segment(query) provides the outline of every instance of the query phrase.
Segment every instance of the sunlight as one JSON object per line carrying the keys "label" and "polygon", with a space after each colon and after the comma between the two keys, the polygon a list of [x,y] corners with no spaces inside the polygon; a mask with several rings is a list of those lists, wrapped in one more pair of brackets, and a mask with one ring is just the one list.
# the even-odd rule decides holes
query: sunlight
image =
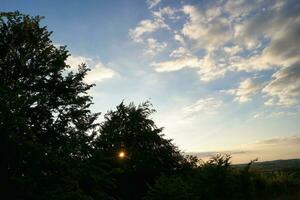
{"label": "sunlight", "polygon": [[120,159],[126,158],[125,157],[126,155],[124,151],[120,151],[118,155]]}

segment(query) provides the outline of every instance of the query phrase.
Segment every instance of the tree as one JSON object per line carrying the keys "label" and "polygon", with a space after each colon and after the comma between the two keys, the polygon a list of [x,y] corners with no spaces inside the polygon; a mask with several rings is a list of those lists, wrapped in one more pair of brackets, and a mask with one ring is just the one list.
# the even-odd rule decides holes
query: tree
{"label": "tree", "polygon": [[79,67],[77,73],[68,71],[69,66],[65,63],[69,54],[65,47],[55,47],[50,39],[51,32],[48,32],[46,27],[40,27],[41,16],[33,17],[16,12],[0,14],[0,143],[1,191],[10,195],[10,200],[15,198],[22,199],[89,199],[81,185],[78,175],[82,173],[91,156],[91,144],[94,138],[97,125],[95,121],[99,113],[91,113],[89,108],[92,103],[90,96],[86,93],[93,85],[82,82],[88,70],[84,63]]}
{"label": "tree", "polygon": [[[155,111],[148,102],[135,106],[133,103],[126,105],[122,102],[115,111],[110,111],[105,115],[105,119],[100,128],[100,134],[95,143],[95,149],[99,152],[101,152],[111,159],[112,164],[117,170],[119,172],[116,176],[119,184],[118,189],[123,199],[139,199],[144,193],[147,188],[147,184],[153,184],[156,177],[163,173],[169,174],[183,169],[188,162],[175,145],[169,139],[165,139],[162,133],[163,128],[158,128],[150,117],[151,114]],[[118,158],[119,151],[126,153],[124,157]]]}

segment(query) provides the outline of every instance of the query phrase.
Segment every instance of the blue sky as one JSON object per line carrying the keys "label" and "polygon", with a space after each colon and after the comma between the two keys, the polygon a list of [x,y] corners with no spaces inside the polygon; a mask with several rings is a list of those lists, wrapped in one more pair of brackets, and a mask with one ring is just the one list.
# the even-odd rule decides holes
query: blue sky
{"label": "blue sky", "polygon": [[27,14],[45,16],[43,22],[53,33],[51,37],[55,45],[67,45],[71,55],[67,62],[74,71],[79,63],[84,62],[92,69],[85,81],[96,84],[91,93],[94,98],[93,110],[105,113],[108,109],[112,109],[123,100],[137,104],[150,99],[157,111],[153,117],[159,126],[165,126],[164,134],[169,138],[173,138],[175,143],[185,152],[194,152],[203,158],[218,152],[232,153],[235,162],[244,162],[257,157],[261,160],[300,157],[300,6],[300,2],[296,0],[281,1],[277,0],[228,1],[146,0],[85,1],[75,0],[58,1],[16,0],[1,0],[1,11],[20,11]]}

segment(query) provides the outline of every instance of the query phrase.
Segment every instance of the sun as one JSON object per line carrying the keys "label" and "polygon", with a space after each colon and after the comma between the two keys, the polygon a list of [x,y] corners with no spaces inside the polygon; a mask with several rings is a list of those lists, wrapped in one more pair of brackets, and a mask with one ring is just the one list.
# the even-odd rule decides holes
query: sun
{"label": "sun", "polygon": [[119,158],[123,159],[126,155],[124,151],[120,151],[118,155],[119,157]]}

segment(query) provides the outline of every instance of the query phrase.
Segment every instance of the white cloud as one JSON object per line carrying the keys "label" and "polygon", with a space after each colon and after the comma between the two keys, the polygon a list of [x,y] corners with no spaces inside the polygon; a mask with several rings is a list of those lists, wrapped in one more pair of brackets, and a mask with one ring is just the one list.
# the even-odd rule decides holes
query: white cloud
{"label": "white cloud", "polygon": [[284,68],[278,71],[272,76],[272,80],[263,88],[263,92],[267,94],[270,98],[271,99],[266,102],[267,105],[274,105],[287,106],[294,105],[298,103],[299,103],[300,91],[300,63],[297,63],[289,67]]}
{"label": "white cloud", "polygon": [[217,8],[213,8],[206,11],[202,11],[195,7],[196,6],[187,5],[182,8],[182,12],[189,16],[189,20],[184,24],[182,30],[182,34],[188,37],[196,42],[200,48],[207,49],[205,50],[211,51],[217,48],[223,44],[230,39],[231,34],[230,29],[230,25],[227,19],[223,17],[220,17],[221,10]]}
{"label": "white cloud", "polygon": [[165,72],[176,71],[185,68],[193,68],[197,69],[197,73],[199,74],[200,80],[204,81],[205,82],[211,81],[223,76],[226,72],[226,69],[221,66],[223,65],[216,64],[210,55],[205,56],[204,58],[200,59],[198,57],[191,55],[187,50],[186,52],[184,48],[179,48],[171,53],[171,56],[176,58],[171,60],[150,64],[155,68],[156,72]]}
{"label": "white cloud", "polygon": [[152,11],[152,14],[154,18],[158,18],[162,20],[165,20],[165,17],[169,18],[173,20],[178,20],[180,17],[176,15],[176,14],[178,10],[175,9],[168,6],[167,7],[161,8],[157,11]]}
{"label": "white cloud", "polygon": [[276,118],[280,118],[293,117],[297,115],[297,113],[296,112],[292,112],[284,110],[280,110],[282,111],[276,111],[264,112],[260,112],[253,115],[253,118],[256,119],[261,119]]}
{"label": "white cloud", "polygon": [[[151,19],[141,21],[136,28],[130,30],[130,35],[133,40],[137,42],[144,42],[143,44],[147,46],[146,52],[153,55],[168,46],[170,48],[175,46],[169,55],[169,58],[165,58],[161,61],[153,61],[151,64],[157,72],[167,72],[179,70],[186,68],[193,68],[199,75],[200,80],[208,82],[223,77],[226,73],[230,73],[238,71],[244,71],[248,73],[270,70],[277,71],[271,80],[265,80],[267,85],[263,91],[268,98],[264,105],[294,105],[298,103],[298,82],[287,81],[285,80],[300,76],[289,73],[288,78],[281,78],[282,74],[288,69],[293,68],[296,63],[300,63],[300,21],[299,0],[274,1],[270,0],[253,2],[248,0],[236,1],[226,1],[209,2],[200,6],[190,5],[183,5],[182,8],[174,8],[169,6],[152,11]],[[249,101],[254,94],[261,92],[261,88],[256,85],[250,79],[240,84],[239,88],[231,90],[232,94],[236,95],[236,101],[241,102]],[[172,30],[175,45],[167,43],[169,40],[157,42],[150,34],[161,29]],[[159,1],[148,1],[149,6],[153,7],[159,3]],[[173,21],[177,20],[175,26]],[[283,84],[286,89],[283,90]]]}
{"label": "white cloud", "polygon": [[254,82],[252,79],[248,78],[246,79],[240,83],[239,87],[235,89],[231,89],[227,91],[227,92],[236,96],[234,100],[235,101],[239,101],[237,102],[242,103],[247,102],[252,100],[251,97],[257,93],[261,88],[262,87],[260,83]]}
{"label": "white cloud", "polygon": [[230,1],[227,1],[223,7],[224,7],[224,11],[229,14],[229,17],[230,21],[238,22],[240,21],[250,13],[256,6],[261,7],[257,4],[259,3],[254,3],[251,1],[244,0],[232,1],[228,0]]}
{"label": "white cloud", "polygon": [[227,55],[228,54],[229,56],[233,56],[239,53],[244,49],[240,47],[241,46],[235,45],[233,46],[226,46],[223,48]]}
{"label": "white cloud", "polygon": [[212,97],[206,97],[208,98],[204,98],[200,99],[191,105],[187,106],[183,109],[183,112],[187,118],[188,117],[194,116],[200,114],[213,115],[217,114],[218,110],[223,104],[224,103],[220,100]]}
{"label": "white cloud", "polygon": [[154,7],[160,3],[162,1],[160,0],[148,0],[146,1],[150,9]]}
{"label": "white cloud", "polygon": [[157,39],[152,38],[148,38],[147,41],[147,50],[145,52],[146,56],[147,55],[153,56],[162,51],[167,47],[167,43],[163,42],[161,43],[156,40]]}
{"label": "white cloud", "polygon": [[165,24],[165,22],[159,18],[155,18],[154,20],[144,20],[140,22],[136,28],[132,29],[129,30],[129,34],[132,39],[136,42],[143,42],[142,36],[147,33],[151,33],[161,28],[165,28],[169,27]]}
{"label": "white cloud", "polygon": [[92,61],[92,59],[87,57],[80,56],[76,56],[72,55],[68,57],[66,61],[66,64],[70,66],[70,70],[74,70],[78,69],[78,66],[84,63],[88,63]]}
{"label": "white cloud", "polygon": [[100,62],[98,62],[87,74],[85,78],[85,81],[88,83],[92,83],[104,81],[104,80],[109,79],[116,75],[116,73],[111,69],[106,67]]}
{"label": "white cloud", "polygon": [[262,117],[262,113],[257,113],[253,115],[253,118],[258,119],[256,118],[261,118]]}
{"label": "white cloud", "polygon": [[167,72],[179,70],[187,67],[194,68],[198,68],[200,64],[200,60],[196,57],[195,56],[192,56],[188,57],[182,57],[172,60],[155,63],[150,64],[155,68],[155,71],[160,72]]}
{"label": "white cloud", "polygon": [[[206,8],[200,8],[189,5],[184,6],[182,10],[189,18],[187,22],[183,25],[182,33],[193,41],[198,44],[198,48],[206,49],[208,52],[215,51],[227,43],[234,44],[231,46],[226,46],[222,48],[227,54],[225,59],[229,60],[226,66],[232,70],[243,70],[248,72],[253,71],[271,69],[275,67],[286,67],[292,65],[300,60],[300,28],[299,2],[294,0],[284,2],[280,1],[276,1],[271,4],[263,1],[252,4],[247,1],[226,1],[224,5],[216,3]],[[239,53],[243,53],[243,56],[235,56]],[[255,15],[250,15],[251,12],[255,12]]]}
{"label": "white cloud", "polygon": [[282,145],[286,147],[286,146],[293,145],[300,145],[300,136],[292,136],[288,137],[276,137],[259,141],[253,144],[260,147],[261,147]]}
{"label": "white cloud", "polygon": [[182,45],[185,45],[185,43],[184,39],[180,34],[176,33],[175,32],[174,39],[175,41]]}
{"label": "white cloud", "polygon": [[84,80],[85,82],[90,83],[100,82],[104,80],[109,79],[116,75],[116,72],[115,72],[111,69],[105,66],[99,61],[94,60],[94,59],[82,56],[76,56],[72,55],[70,56],[69,56],[66,62],[69,66],[70,64],[70,70],[77,70],[79,65],[83,64],[84,63],[85,64],[91,69],[87,74]]}
{"label": "white cloud", "polygon": [[[251,46],[255,49],[261,46],[262,41],[269,41],[266,45],[255,53],[255,54],[239,60],[237,63],[232,63],[232,65],[236,66],[238,70],[243,70],[248,71],[268,69],[276,67],[286,67],[300,61],[300,27],[299,1],[293,0],[282,2],[278,1],[273,3],[274,6],[268,6],[262,10],[257,10],[257,14],[253,17],[245,20],[240,23],[235,25],[235,35],[234,39],[241,45],[247,47]],[[257,44],[261,44],[258,47]]]}
{"label": "white cloud", "polygon": [[276,105],[276,99],[274,98],[269,98],[268,100],[264,102],[264,105],[268,106],[272,106]]}
{"label": "white cloud", "polygon": [[283,111],[279,111],[277,112],[273,112],[271,113],[271,117],[273,117],[277,118],[290,116],[294,116],[297,114],[294,112],[287,112]]}
{"label": "white cloud", "polygon": [[180,47],[176,49],[171,52],[170,57],[177,58],[190,57],[192,56],[191,52],[187,49],[183,47]]}
{"label": "white cloud", "polygon": [[152,19],[148,19],[140,21],[138,25],[133,29],[130,29],[129,32],[130,37],[136,42],[143,42],[143,37],[144,35],[148,35],[160,29],[170,29],[170,28],[165,22],[165,18],[170,18],[168,19],[176,20],[180,17],[176,15],[177,11],[177,10],[168,6],[167,7],[161,8],[157,11],[153,11],[151,12],[152,16]]}
{"label": "white cloud", "polygon": [[129,30],[129,35],[133,41],[142,44],[142,47],[145,48],[145,55],[148,55],[153,56],[165,49],[167,47],[167,43],[165,42],[159,42],[155,39],[152,37],[152,33],[157,31],[161,29],[165,29],[170,30],[170,28],[165,22],[166,18],[173,19],[174,21],[178,17],[174,14],[178,11],[177,10],[168,6],[167,7],[161,8],[159,10],[151,12],[152,16],[152,19],[148,19],[140,21],[138,25],[134,28]]}
{"label": "white cloud", "polygon": [[201,58],[201,62],[199,70],[197,72],[200,76],[200,80],[205,81],[205,82],[212,81],[219,78],[224,76],[227,70],[226,69],[222,63],[218,62],[217,63],[211,54],[207,54],[202,60]]}

